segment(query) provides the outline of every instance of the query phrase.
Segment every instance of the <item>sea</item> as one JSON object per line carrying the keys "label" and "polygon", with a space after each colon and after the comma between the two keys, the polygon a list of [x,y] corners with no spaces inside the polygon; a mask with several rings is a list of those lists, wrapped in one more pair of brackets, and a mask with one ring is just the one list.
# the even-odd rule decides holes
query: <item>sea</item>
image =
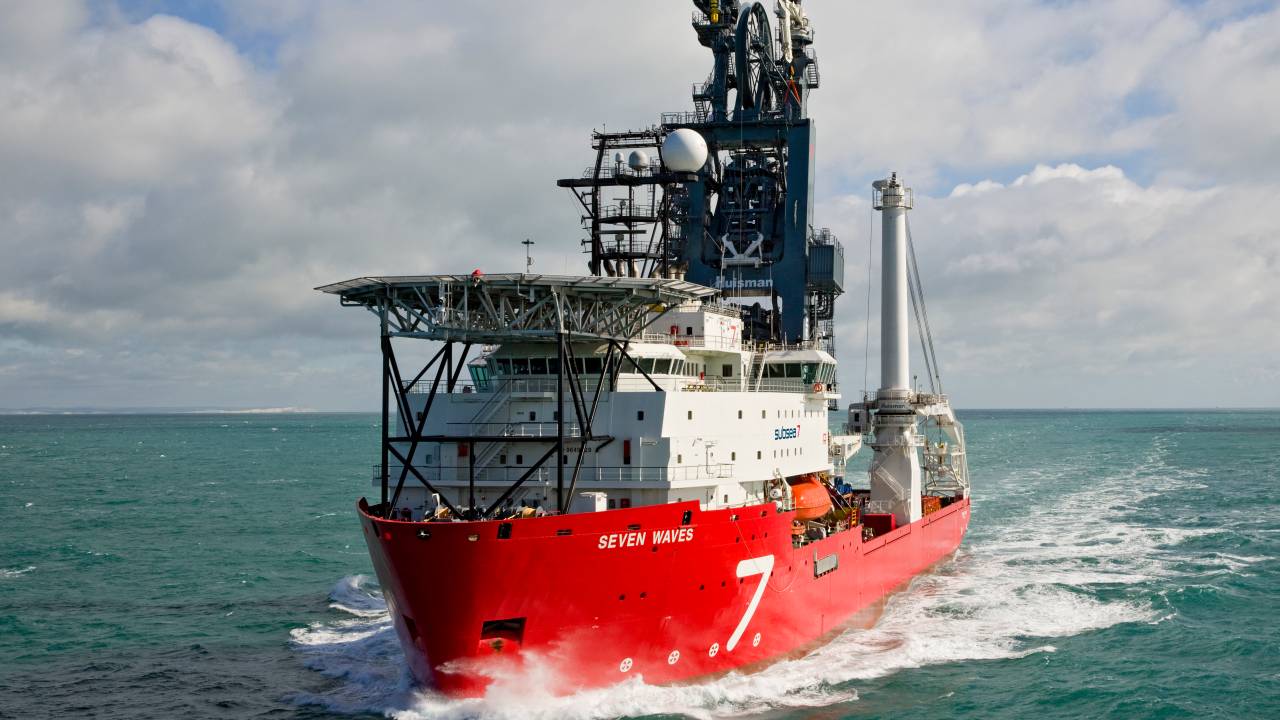
{"label": "sea", "polygon": [[0,718],[219,718],[840,718],[1280,718],[1280,411],[960,411],[967,432],[974,501],[971,531],[955,555],[892,596],[876,626],[848,631],[806,656],[785,660],[752,675],[733,674],[679,687],[649,686],[638,677],[616,687],[557,698],[518,682],[497,682],[486,697],[452,702],[411,686],[359,533],[354,502],[369,492],[378,439],[376,414],[13,415],[0,417]]}

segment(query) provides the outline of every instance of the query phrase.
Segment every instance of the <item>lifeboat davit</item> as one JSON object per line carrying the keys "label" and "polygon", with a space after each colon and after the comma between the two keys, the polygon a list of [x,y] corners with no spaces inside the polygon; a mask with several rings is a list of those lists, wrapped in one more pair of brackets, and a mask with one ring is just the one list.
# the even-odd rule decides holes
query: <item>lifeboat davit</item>
{"label": "lifeboat davit", "polygon": [[829,494],[825,486],[815,474],[806,474],[787,480],[791,487],[796,520],[804,521],[811,520],[821,517],[829,512],[832,507],[832,502]]}

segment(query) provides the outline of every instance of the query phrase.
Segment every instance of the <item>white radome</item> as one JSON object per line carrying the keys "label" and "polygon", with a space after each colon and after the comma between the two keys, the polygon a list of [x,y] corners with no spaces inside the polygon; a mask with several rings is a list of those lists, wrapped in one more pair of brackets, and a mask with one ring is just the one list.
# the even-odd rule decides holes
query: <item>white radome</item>
{"label": "white radome", "polygon": [[686,128],[679,128],[668,134],[663,143],[662,147],[664,164],[671,170],[679,172],[695,172],[701,169],[707,160],[708,150],[705,140],[700,134],[693,130]]}
{"label": "white radome", "polygon": [[650,163],[648,155],[642,150],[632,150],[628,158],[628,166],[634,171],[639,171],[647,169]]}

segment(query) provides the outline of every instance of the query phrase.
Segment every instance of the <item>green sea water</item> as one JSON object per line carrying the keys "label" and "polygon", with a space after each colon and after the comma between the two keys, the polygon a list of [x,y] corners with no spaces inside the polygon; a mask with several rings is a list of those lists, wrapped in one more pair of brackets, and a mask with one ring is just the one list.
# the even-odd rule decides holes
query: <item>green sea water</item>
{"label": "green sea water", "polygon": [[758,716],[772,718],[1280,718],[1280,412],[1047,412],[971,411],[960,413],[967,429],[975,501],[971,531],[956,556],[893,597],[875,628],[849,631],[807,657],[784,661],[751,676],[734,675],[682,687],[652,687],[639,680],[567,698],[549,698],[525,677],[499,683],[486,698],[454,703],[410,686],[359,535],[353,502],[366,491],[379,431],[374,414],[0,416],[0,717],[196,718],[479,717]]}

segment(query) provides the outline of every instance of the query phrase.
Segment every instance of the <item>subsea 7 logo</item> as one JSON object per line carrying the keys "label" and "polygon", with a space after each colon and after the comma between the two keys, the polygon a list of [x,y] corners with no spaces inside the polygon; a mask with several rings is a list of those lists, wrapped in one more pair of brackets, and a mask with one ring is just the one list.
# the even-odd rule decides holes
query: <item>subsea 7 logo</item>
{"label": "subsea 7 logo", "polygon": [[760,574],[761,579],[740,622],[728,641],[726,645],[726,651],[733,651],[744,633],[757,609],[774,565],[773,554],[744,560],[737,565],[736,572],[737,577],[744,578]]}

